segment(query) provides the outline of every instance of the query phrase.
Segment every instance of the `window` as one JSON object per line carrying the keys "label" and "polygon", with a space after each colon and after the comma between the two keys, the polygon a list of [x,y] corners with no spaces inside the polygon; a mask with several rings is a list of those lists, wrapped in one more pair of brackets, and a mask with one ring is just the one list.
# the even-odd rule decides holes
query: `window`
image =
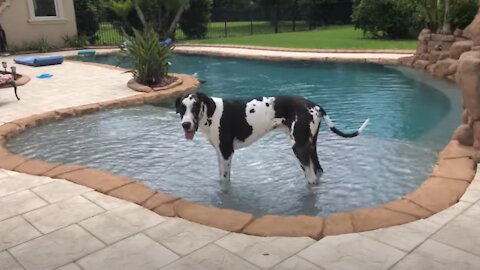
{"label": "window", "polygon": [[62,0],[27,0],[29,11],[30,16],[29,23],[64,23],[68,21],[64,16]]}
{"label": "window", "polygon": [[57,17],[56,0],[32,0],[33,2],[34,16],[37,17]]}

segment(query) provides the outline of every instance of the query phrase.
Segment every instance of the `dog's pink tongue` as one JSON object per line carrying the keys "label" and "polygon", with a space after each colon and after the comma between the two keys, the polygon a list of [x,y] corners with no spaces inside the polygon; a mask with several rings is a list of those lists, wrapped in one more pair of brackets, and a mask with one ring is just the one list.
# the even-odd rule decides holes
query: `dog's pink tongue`
{"label": "dog's pink tongue", "polygon": [[191,131],[185,131],[185,138],[188,140],[192,140],[194,138],[195,132],[193,131],[189,132]]}

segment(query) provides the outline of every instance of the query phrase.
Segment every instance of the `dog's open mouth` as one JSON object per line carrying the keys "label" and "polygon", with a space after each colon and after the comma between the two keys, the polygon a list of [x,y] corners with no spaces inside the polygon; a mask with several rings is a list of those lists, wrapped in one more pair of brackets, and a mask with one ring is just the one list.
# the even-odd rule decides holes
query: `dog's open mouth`
{"label": "dog's open mouth", "polygon": [[188,140],[192,140],[194,138],[195,132],[196,131],[186,131],[185,129],[185,138]]}

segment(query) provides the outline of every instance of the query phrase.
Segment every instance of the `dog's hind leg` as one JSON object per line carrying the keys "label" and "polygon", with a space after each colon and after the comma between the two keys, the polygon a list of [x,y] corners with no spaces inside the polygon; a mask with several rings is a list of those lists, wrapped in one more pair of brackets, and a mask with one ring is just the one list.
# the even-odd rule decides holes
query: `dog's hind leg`
{"label": "dog's hind leg", "polygon": [[294,142],[294,144],[292,148],[294,153],[299,161],[308,183],[313,184],[318,184],[321,173],[321,168],[316,155],[316,147],[313,143],[313,139],[311,135],[309,126],[301,123],[297,121],[297,122],[292,123],[291,132],[291,136]]}

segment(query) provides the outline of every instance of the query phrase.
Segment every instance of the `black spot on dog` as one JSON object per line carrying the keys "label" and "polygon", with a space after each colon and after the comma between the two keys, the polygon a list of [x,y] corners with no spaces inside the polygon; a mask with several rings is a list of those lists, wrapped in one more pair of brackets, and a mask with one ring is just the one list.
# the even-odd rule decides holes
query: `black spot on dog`
{"label": "black spot on dog", "polygon": [[208,122],[208,126],[211,126],[212,122],[212,120],[211,119],[207,119],[207,121],[206,126]]}
{"label": "black spot on dog", "polygon": [[265,104],[267,108],[268,107],[269,107],[270,104],[268,102]]}
{"label": "black spot on dog", "polygon": [[248,112],[252,113],[256,112],[255,111],[253,108]]}
{"label": "black spot on dog", "polygon": [[224,106],[222,115],[220,120],[219,133],[221,134],[220,138],[220,150],[224,159],[228,160],[234,151],[233,144],[234,139],[237,139],[242,142],[252,134],[252,126],[250,126],[246,120],[246,105],[248,101],[242,100],[230,99],[232,100],[224,100]]}

